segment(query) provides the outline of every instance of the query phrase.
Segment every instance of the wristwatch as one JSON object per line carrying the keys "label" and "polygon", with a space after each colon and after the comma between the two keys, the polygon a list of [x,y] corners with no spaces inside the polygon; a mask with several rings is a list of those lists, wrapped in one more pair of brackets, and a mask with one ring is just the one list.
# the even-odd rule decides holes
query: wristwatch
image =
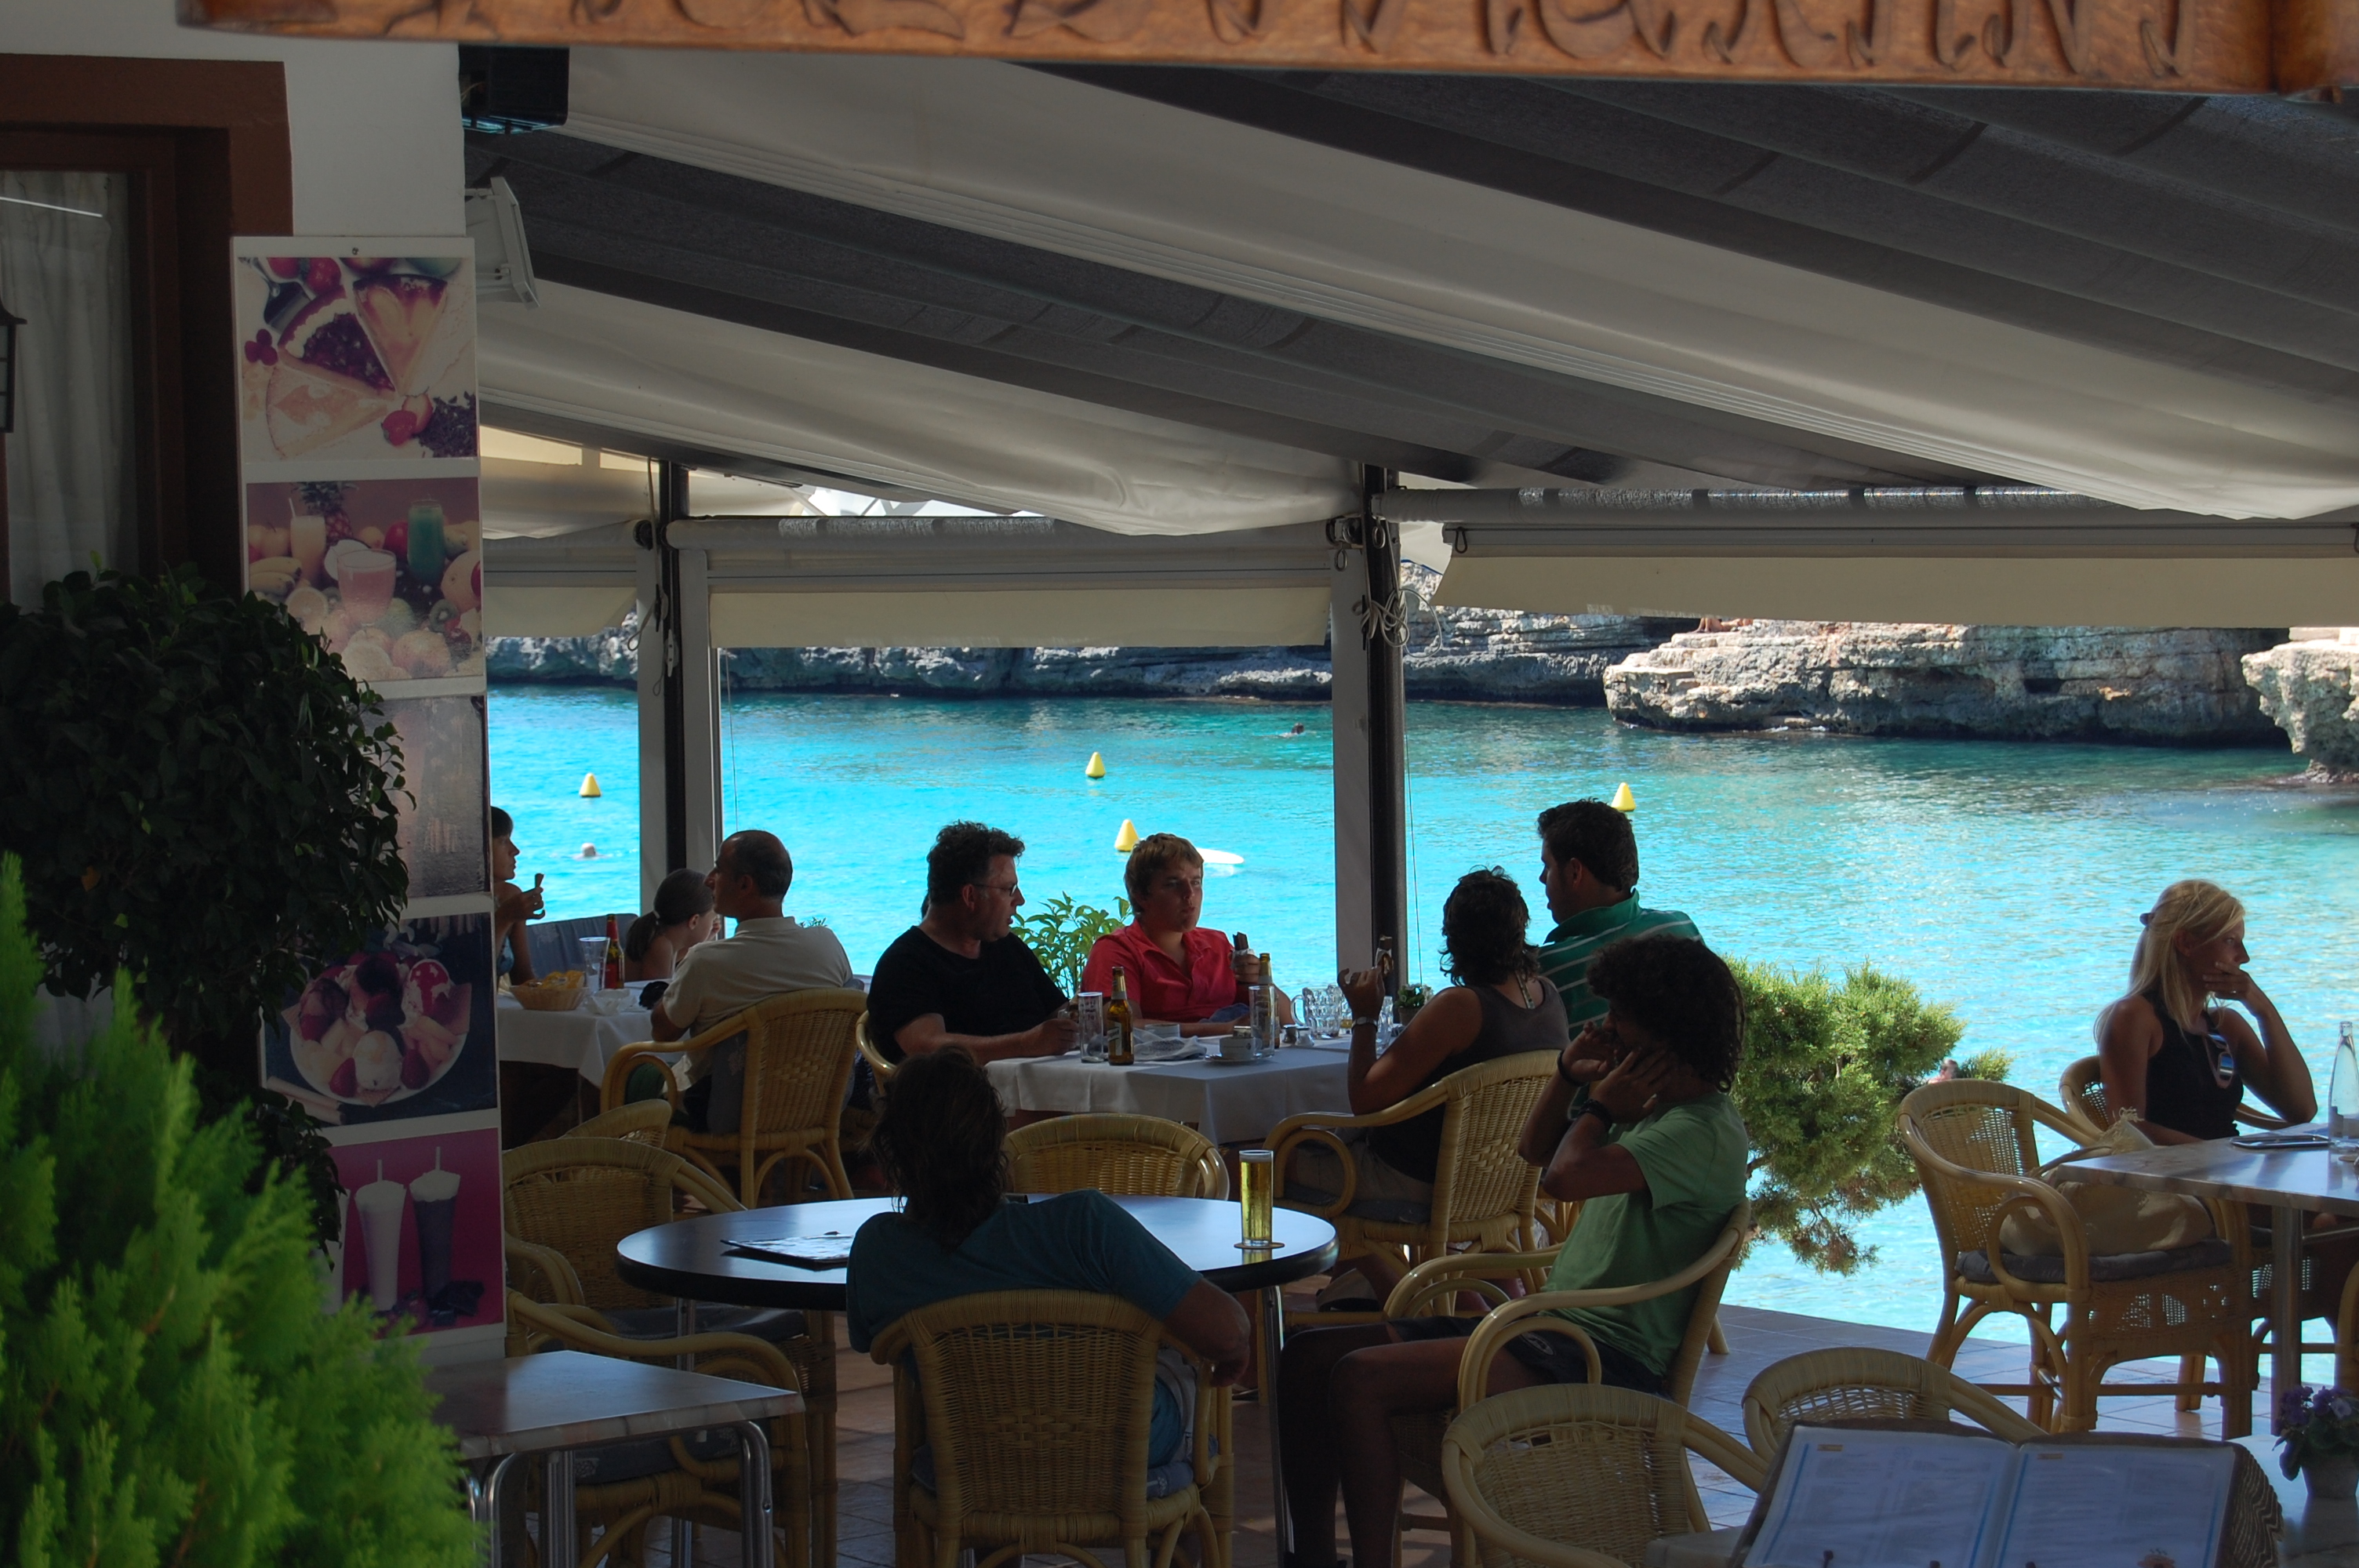
{"label": "wristwatch", "polygon": [[1582,1116],[1595,1116],[1611,1128],[1615,1122],[1614,1114],[1601,1102],[1592,1098],[1582,1104],[1578,1114]]}

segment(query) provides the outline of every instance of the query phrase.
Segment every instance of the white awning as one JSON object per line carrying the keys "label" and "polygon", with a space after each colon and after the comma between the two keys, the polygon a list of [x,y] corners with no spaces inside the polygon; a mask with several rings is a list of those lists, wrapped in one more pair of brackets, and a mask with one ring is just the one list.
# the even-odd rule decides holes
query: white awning
{"label": "white awning", "polygon": [[[636,602],[639,556],[629,524],[615,522],[552,538],[488,537],[484,545],[485,589],[484,606],[486,633],[493,636],[536,637],[585,636],[622,624]],[[527,469],[557,465],[517,464]]]}
{"label": "white awning", "polygon": [[[485,404],[788,464],[845,472],[928,493],[1053,516],[1120,534],[1193,534],[1326,520],[1357,506],[1347,464],[1336,459],[543,281],[538,308],[484,303],[479,375]],[[552,515],[568,503],[554,499],[540,509]]]}
{"label": "white awning", "polygon": [[[2359,416],[2345,407],[2188,370],[1016,66],[965,60],[576,49],[570,135],[1365,327],[1919,459],[1948,472],[1994,473],[2130,505],[2242,517],[2303,517],[2359,503]],[[961,418],[965,403],[890,394],[876,421],[835,406],[865,379],[826,373],[843,357],[727,327],[655,328],[612,300],[540,316],[484,308],[486,394],[598,403],[712,436],[734,432],[823,460],[896,466],[952,494],[992,493],[1103,526],[1184,529],[1279,521],[1210,452],[1146,470],[1075,460],[1108,449],[1069,429],[1006,452],[995,440],[1036,399],[1002,385],[986,395],[1000,420]]]}

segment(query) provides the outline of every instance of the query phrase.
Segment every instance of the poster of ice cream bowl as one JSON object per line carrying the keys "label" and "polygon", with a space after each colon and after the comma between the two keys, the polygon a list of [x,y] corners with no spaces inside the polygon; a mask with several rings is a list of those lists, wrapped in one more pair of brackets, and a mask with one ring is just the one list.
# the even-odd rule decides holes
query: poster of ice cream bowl
{"label": "poster of ice cream bowl", "polygon": [[498,1132],[494,1127],[345,1145],[334,1152],[340,1177],[347,1192],[343,1283],[344,1298],[366,1297],[376,1313],[405,1315],[426,1332],[499,1321],[502,1255]]}
{"label": "poster of ice cream bowl", "polygon": [[242,254],[236,268],[242,438],[246,462],[468,459],[477,456],[475,321],[473,259],[462,255],[310,255]]}
{"label": "poster of ice cream bowl", "polygon": [[490,1109],[496,1104],[489,921],[484,914],[416,918],[320,970],[265,1028],[265,1075],[270,1086],[300,1100],[327,1120],[342,1123]]}
{"label": "poster of ice cream bowl", "polygon": [[484,673],[480,506],[475,479],[422,476],[413,479],[255,483],[246,486],[247,582],[251,590],[275,600],[342,660],[349,674],[374,687]]}

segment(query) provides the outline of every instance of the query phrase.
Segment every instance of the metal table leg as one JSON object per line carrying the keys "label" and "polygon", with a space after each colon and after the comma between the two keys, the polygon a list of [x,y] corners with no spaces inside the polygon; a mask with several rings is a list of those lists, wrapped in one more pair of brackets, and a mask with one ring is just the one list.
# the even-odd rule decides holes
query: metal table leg
{"label": "metal table leg", "polygon": [[545,1454],[541,1519],[542,1535],[540,1553],[543,1568],[575,1568],[579,1559],[574,1459],[571,1450],[555,1450]]}
{"label": "metal table leg", "polygon": [[[676,1516],[670,1519],[671,1568],[691,1568],[693,1553],[693,1522],[687,1519]],[[696,1330],[695,1303],[686,1298],[676,1298],[676,1335],[680,1337],[691,1336]],[[683,1370],[694,1370],[693,1354],[683,1353],[675,1357],[675,1366]]]}
{"label": "metal table leg", "polygon": [[471,1519],[484,1531],[481,1557],[486,1568],[503,1568],[504,1544],[501,1530],[501,1518],[513,1470],[522,1455],[511,1454],[499,1456],[479,1475],[471,1471],[468,1479],[468,1497]]}
{"label": "metal table leg", "polygon": [[2282,1206],[2272,1208],[2272,1292],[2273,1355],[2270,1422],[2272,1433],[2282,1430],[2278,1412],[2286,1393],[2300,1384],[2302,1329],[2299,1309],[2299,1277],[2301,1234],[2305,1215],[2302,1210]]}
{"label": "metal table leg", "polygon": [[772,1465],[771,1450],[758,1422],[746,1421],[734,1423],[741,1443],[740,1469],[741,1549],[743,1568],[774,1568],[773,1500],[771,1487]]}
{"label": "metal table leg", "polygon": [[1284,1474],[1279,1416],[1279,1373],[1285,1337],[1285,1311],[1282,1289],[1274,1287],[1261,1292],[1259,1360],[1261,1374],[1257,1395],[1265,1413],[1273,1497],[1275,1535],[1281,1564],[1291,1555],[1293,1546]]}

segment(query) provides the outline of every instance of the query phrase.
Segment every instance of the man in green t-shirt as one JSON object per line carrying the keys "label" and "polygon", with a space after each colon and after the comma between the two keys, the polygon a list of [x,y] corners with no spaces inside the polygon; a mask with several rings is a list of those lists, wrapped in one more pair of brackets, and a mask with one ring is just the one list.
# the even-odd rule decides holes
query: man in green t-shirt
{"label": "man in green t-shirt", "polygon": [[1660,933],[1698,939],[1698,929],[1685,913],[1642,908],[1635,892],[1640,876],[1637,848],[1628,816],[1603,801],[1583,798],[1543,810],[1537,820],[1541,847],[1540,881],[1555,926],[1538,949],[1539,973],[1556,986],[1564,1001],[1569,1035],[1578,1035],[1586,1025],[1605,1016],[1606,1005],[1589,982],[1590,967],[1600,953],[1618,941]]}
{"label": "man in green t-shirt", "polygon": [[[1568,1045],[1518,1141],[1521,1154],[1542,1170],[1540,1187],[1550,1196],[1584,1203],[1549,1281],[1550,1290],[1597,1289],[1646,1283],[1681,1272],[1707,1249],[1745,1195],[1748,1135],[1727,1093],[1742,1052],[1742,1004],[1727,965],[1694,937],[1658,935],[1616,943],[1597,956],[1586,977],[1606,1011]],[[1440,1316],[1308,1332],[1288,1340],[1282,1363],[1279,1408],[1288,1507],[1296,1546],[1282,1568],[1331,1568],[1335,1562],[1334,1501],[1340,1486],[1356,1560],[1373,1565],[1390,1562],[1401,1482],[1391,1418],[1447,1410],[1455,1402],[1462,1344],[1477,1319]],[[1660,1394],[1695,1298],[1693,1288],[1632,1305],[1564,1312],[1592,1337],[1607,1384]],[[1589,1379],[1577,1342],[1559,1334],[1527,1333],[1508,1341],[1488,1372],[1488,1392]]]}

